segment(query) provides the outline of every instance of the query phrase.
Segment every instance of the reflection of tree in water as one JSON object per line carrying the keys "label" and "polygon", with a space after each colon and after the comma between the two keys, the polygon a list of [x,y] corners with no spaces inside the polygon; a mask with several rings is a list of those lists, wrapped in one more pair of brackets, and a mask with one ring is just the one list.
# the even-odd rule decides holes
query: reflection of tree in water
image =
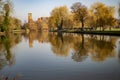
{"label": "reflection of tree in water", "polygon": [[30,33],[23,33],[24,38],[27,40],[29,40],[29,47],[32,48],[33,46],[33,42],[37,40],[39,43],[44,43],[45,42],[46,43],[50,41],[48,41],[49,37],[48,39],[49,35],[48,37],[48,31],[30,31]]}
{"label": "reflection of tree in water", "polygon": [[10,50],[11,46],[9,38],[9,36],[1,36],[1,40],[3,45],[3,52],[2,50],[1,54],[4,54],[6,60],[9,65],[13,64],[13,62],[14,62],[12,58],[13,56]]}
{"label": "reflection of tree in water", "polygon": [[[105,61],[107,57],[108,58],[115,57],[114,46],[115,48],[115,42],[114,44],[111,40],[107,41],[103,38],[101,39],[100,37],[100,40],[93,38],[91,38],[87,41],[89,41],[89,49],[91,53],[92,59],[92,60],[99,61]],[[114,41],[114,40],[113,39],[113,41]]]}
{"label": "reflection of tree in water", "polygon": [[[68,56],[69,51],[70,47],[67,43],[69,43],[64,40],[65,39],[64,37],[63,39],[63,34],[61,33],[52,33],[54,34],[49,34],[49,40],[51,43],[52,47],[52,51],[58,56]],[[66,38],[67,39],[67,36]]]}
{"label": "reflection of tree in water", "polygon": [[7,66],[7,60],[6,60],[3,52],[5,51],[1,50],[0,53],[0,71],[6,64]]}
{"label": "reflection of tree in water", "polygon": [[20,80],[18,79],[22,76],[18,74],[16,75],[15,76],[11,78],[10,76],[6,75],[0,75],[0,80]]}
{"label": "reflection of tree in water", "polygon": [[49,35],[50,37],[49,38],[51,39],[49,39],[51,43],[53,52],[58,56],[68,56],[70,49],[73,48],[75,52],[73,54],[72,58],[76,61],[78,62],[84,60],[87,56],[87,48],[84,44],[84,35],[81,36],[81,37],[77,35],[78,36],[71,34],[73,35],[69,34],[70,35],[66,34],[58,33],[54,33]]}
{"label": "reflection of tree in water", "polygon": [[60,32],[59,31],[57,37],[58,35],[58,37],[62,42],[63,44],[63,34]]}
{"label": "reflection of tree in water", "polygon": [[5,50],[5,54],[7,61],[10,61],[8,62],[12,63],[11,60],[12,55],[10,54],[12,54],[10,50],[11,46],[10,41],[8,36],[4,37],[3,36],[3,41],[4,45],[6,52]]}
{"label": "reflection of tree in water", "polygon": [[[88,54],[87,47],[84,42],[84,35],[82,33],[81,37],[82,36],[81,38],[80,36],[76,39],[75,40],[73,43],[74,43],[74,46],[73,47],[75,51],[72,55],[72,59],[75,61],[80,62],[86,59],[88,55],[87,52]],[[80,39],[81,39],[81,40],[80,41]]]}
{"label": "reflection of tree in water", "polygon": [[[79,46],[78,49],[78,51],[74,52],[72,55],[72,59],[77,62],[81,62],[86,59],[88,55],[87,54],[87,50],[83,47]],[[79,45],[79,44],[78,43],[78,45]]]}
{"label": "reflection of tree in water", "polygon": [[1,68],[8,64],[11,65],[13,65],[15,61],[15,55],[11,52],[11,48],[20,42],[21,40],[20,36],[16,34],[17,35],[9,34],[11,35],[4,36],[0,36],[0,68],[3,69]]}
{"label": "reflection of tree in water", "polygon": [[119,40],[118,47],[118,53],[119,63],[120,61],[120,42]]}
{"label": "reflection of tree in water", "polygon": [[108,58],[114,57],[115,55],[114,49],[117,38],[116,37],[102,36],[95,36],[97,35],[90,36],[90,35],[86,37],[86,35],[79,34],[81,35],[74,34],[70,34],[64,33],[64,34],[59,32],[57,33],[41,32],[32,32],[30,33],[29,34],[27,38],[29,38],[30,42],[32,42],[31,44],[34,42],[32,41],[37,40],[41,43],[45,42],[46,44],[49,41],[50,42],[52,47],[52,51],[58,56],[68,56],[68,55],[70,51],[71,48],[72,50],[73,48],[74,52],[72,55],[72,59],[73,59],[78,62],[78,61],[82,61],[86,59],[89,54],[89,58],[90,56],[92,60],[100,62],[98,61],[104,61]]}
{"label": "reflection of tree in water", "polygon": [[94,36],[94,35],[90,37],[86,36],[88,37],[83,37],[85,36],[81,34],[81,35],[62,34],[62,37],[59,33],[59,35],[56,33],[52,33],[54,34],[49,34],[49,40],[52,46],[52,49],[55,54],[59,56],[68,56],[70,49],[73,49],[74,52],[72,54],[72,59],[74,59],[74,61],[80,62],[86,59],[88,56],[89,54],[89,58],[90,56],[92,60],[100,62],[98,61],[104,61],[108,58],[110,58],[115,57],[115,53],[114,51],[115,45],[117,38],[106,36]]}

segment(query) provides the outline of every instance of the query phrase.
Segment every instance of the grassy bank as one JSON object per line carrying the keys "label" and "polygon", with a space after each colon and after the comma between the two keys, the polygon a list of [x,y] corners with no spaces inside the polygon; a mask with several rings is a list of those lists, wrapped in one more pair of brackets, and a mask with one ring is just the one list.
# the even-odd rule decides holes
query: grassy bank
{"label": "grassy bank", "polygon": [[[22,33],[26,31],[24,30],[13,30],[8,33]],[[5,36],[7,34],[4,32],[0,32],[0,36]]]}
{"label": "grassy bank", "polygon": [[25,30],[14,30],[11,32],[18,33],[25,32]]}
{"label": "grassy bank", "polygon": [[111,35],[120,36],[120,30],[113,30],[109,31],[111,30],[99,31],[101,30],[93,31],[88,31],[74,30],[52,30],[49,32],[57,32],[70,33],[74,33],[87,34],[91,34],[104,35]]}
{"label": "grassy bank", "polygon": [[105,35],[113,35],[120,36],[120,31],[74,31],[71,33],[79,33],[88,34],[92,34]]}
{"label": "grassy bank", "polygon": [[5,35],[5,32],[0,32],[0,36]]}

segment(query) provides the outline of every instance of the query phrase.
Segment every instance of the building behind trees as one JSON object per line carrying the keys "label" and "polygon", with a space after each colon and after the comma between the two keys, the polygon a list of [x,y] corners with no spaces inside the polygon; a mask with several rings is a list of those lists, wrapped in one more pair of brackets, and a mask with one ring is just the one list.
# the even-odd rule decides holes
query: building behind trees
{"label": "building behind trees", "polygon": [[25,22],[24,26],[25,24],[26,29],[34,31],[32,30],[36,31],[41,30],[48,30],[48,21],[49,17],[41,17],[37,19],[39,20],[35,21],[34,21],[32,17],[32,13],[28,13],[28,23],[26,24]]}
{"label": "building behind trees", "polygon": [[33,30],[37,31],[35,30],[37,30],[37,26],[33,20],[32,17],[32,13],[28,13],[28,29]]}

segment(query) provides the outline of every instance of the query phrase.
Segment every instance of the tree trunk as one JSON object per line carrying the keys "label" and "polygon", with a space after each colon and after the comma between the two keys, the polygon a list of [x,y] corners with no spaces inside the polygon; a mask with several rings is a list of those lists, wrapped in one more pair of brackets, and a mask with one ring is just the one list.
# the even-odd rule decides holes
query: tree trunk
{"label": "tree trunk", "polygon": [[102,28],[103,30],[101,31],[104,31],[104,29],[103,25]]}
{"label": "tree trunk", "polygon": [[111,25],[109,29],[111,32]]}
{"label": "tree trunk", "polygon": [[102,31],[102,27],[100,25],[100,31]]}
{"label": "tree trunk", "polygon": [[60,25],[58,25],[58,30],[62,30],[63,26],[63,20],[62,18]]}
{"label": "tree trunk", "polygon": [[82,32],[84,29],[84,21],[80,22],[82,23]]}

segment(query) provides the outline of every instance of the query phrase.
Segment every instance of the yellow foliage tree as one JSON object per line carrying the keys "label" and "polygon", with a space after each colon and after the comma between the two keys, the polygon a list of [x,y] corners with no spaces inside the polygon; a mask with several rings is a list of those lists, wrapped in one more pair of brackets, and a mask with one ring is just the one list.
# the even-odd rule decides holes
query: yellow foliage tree
{"label": "yellow foliage tree", "polygon": [[[114,25],[115,25],[115,21],[116,23],[114,16],[115,12],[115,8],[111,6],[108,6],[102,3],[98,2],[94,4],[93,4],[91,8],[91,9],[94,14],[96,18],[96,23],[98,24],[96,24],[99,28],[100,26],[100,29],[104,30],[105,28],[105,26],[110,26],[110,27]],[[111,29],[112,28],[110,28],[110,29]]]}
{"label": "yellow foliage tree", "polygon": [[62,6],[60,7],[54,8],[51,13],[51,16],[49,20],[49,24],[50,28],[56,28],[60,30],[62,29],[65,24],[66,21],[67,23],[69,19],[70,21],[69,16],[69,11],[67,7],[66,6]]}

